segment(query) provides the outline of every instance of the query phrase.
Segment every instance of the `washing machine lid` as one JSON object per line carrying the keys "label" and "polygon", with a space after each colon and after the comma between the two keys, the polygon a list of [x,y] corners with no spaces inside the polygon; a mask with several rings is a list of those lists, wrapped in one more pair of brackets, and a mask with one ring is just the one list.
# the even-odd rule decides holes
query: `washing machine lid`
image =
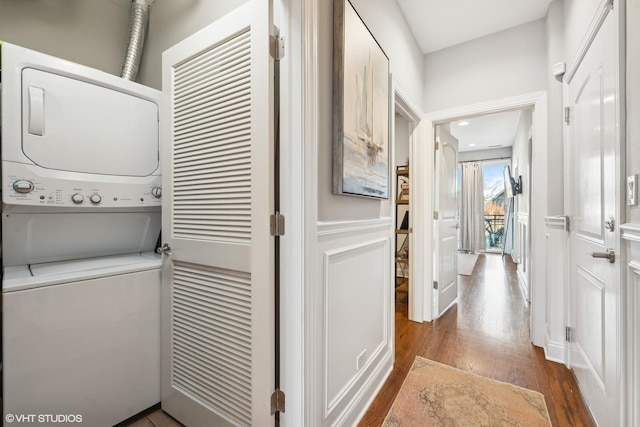
{"label": "washing machine lid", "polygon": [[161,256],[152,252],[121,255],[78,260],[7,267],[3,270],[2,291],[5,293],[78,282],[99,278],[133,273],[150,270],[160,269],[162,264]]}
{"label": "washing machine lid", "polygon": [[144,254],[129,254],[123,255],[71,261],[56,262],[40,264],[34,264],[30,266],[30,270],[33,277],[40,277],[58,275],[64,275],[72,273],[83,275],[91,271],[99,270],[106,274],[117,272],[124,269],[128,270],[132,267],[138,265],[149,265],[151,262],[153,267],[157,267],[159,258]]}
{"label": "washing machine lid", "polygon": [[37,165],[47,169],[109,175],[136,176],[149,176],[159,168],[159,114],[158,105],[152,101],[97,84],[32,68],[23,68],[22,73],[22,150],[25,156]]}

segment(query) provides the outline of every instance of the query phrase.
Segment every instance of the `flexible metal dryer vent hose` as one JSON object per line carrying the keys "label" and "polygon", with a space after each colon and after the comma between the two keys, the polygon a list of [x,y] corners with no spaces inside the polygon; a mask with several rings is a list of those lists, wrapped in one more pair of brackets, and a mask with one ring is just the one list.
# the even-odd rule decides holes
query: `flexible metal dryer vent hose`
{"label": "flexible metal dryer vent hose", "polygon": [[128,41],[122,68],[121,77],[128,80],[134,81],[136,80],[143,51],[146,32],[148,24],[150,4],[154,1],[142,0],[133,0],[130,9],[130,15]]}

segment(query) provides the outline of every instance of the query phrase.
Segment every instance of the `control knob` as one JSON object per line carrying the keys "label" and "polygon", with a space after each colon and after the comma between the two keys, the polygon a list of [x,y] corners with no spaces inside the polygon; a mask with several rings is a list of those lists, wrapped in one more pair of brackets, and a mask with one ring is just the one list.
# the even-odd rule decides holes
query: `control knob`
{"label": "control knob", "polygon": [[34,184],[31,182],[27,180],[18,180],[13,183],[13,188],[15,192],[22,193],[22,194],[29,193],[34,190]]}
{"label": "control knob", "polygon": [[83,195],[79,193],[76,193],[71,196],[71,200],[76,204],[80,204],[83,203],[84,199],[84,197]]}
{"label": "control knob", "polygon": [[153,187],[151,190],[151,195],[156,198],[161,198],[162,194],[162,188],[160,187]]}
{"label": "control knob", "polygon": [[102,198],[99,194],[94,194],[90,196],[90,201],[94,204],[98,204],[101,202]]}

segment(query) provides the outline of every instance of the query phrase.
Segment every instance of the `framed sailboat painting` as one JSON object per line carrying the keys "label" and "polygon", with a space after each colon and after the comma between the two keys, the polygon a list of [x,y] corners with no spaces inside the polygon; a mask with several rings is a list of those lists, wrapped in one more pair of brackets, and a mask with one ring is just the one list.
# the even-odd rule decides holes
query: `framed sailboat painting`
{"label": "framed sailboat painting", "polygon": [[384,199],[389,198],[389,102],[389,62],[386,55],[348,0],[334,0],[333,124],[333,194],[362,196]]}

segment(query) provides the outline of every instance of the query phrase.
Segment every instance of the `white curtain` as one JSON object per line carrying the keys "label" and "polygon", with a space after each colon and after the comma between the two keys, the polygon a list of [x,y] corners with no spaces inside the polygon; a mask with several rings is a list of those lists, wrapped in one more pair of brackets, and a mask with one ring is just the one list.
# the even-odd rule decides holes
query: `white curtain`
{"label": "white curtain", "polygon": [[466,162],[462,164],[461,207],[461,227],[460,231],[461,235],[460,240],[461,245],[460,249],[475,252],[485,250],[484,204],[482,167],[480,162]]}

